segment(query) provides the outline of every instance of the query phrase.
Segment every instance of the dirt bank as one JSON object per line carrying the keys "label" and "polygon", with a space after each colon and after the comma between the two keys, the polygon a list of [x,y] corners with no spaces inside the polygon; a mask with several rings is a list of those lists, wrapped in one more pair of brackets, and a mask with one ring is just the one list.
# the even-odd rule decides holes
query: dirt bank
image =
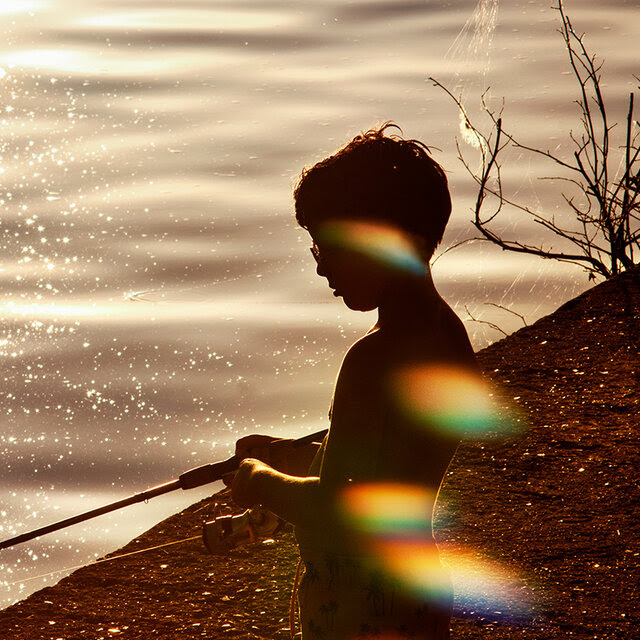
{"label": "dirt bank", "polygon": [[[506,595],[504,610],[470,604],[458,596],[452,638],[544,640],[574,638],[635,639],[640,622],[640,534],[638,472],[640,465],[638,402],[640,395],[640,287],[638,273],[629,273],[601,285],[560,308],[557,312],[479,353],[483,368],[529,417],[529,428],[511,441],[461,446],[443,488],[439,532],[444,556],[454,558],[459,549],[489,559],[523,579],[523,585]],[[0,613],[0,638],[30,640],[125,638],[249,638],[288,639],[289,598],[298,555],[289,532],[270,543],[253,544],[223,556],[209,556],[198,539],[81,569],[54,586],[43,590]],[[114,555],[199,535],[201,522],[233,508],[222,493],[164,521]],[[533,616],[524,616],[518,608],[524,601],[535,603]],[[486,574],[486,589],[495,589],[494,576]]]}

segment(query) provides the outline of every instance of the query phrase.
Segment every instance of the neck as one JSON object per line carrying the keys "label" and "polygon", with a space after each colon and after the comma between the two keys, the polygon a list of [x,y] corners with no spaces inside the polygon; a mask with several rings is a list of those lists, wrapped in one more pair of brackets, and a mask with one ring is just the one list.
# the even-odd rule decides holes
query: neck
{"label": "neck", "polygon": [[378,321],[376,326],[380,329],[393,325],[405,325],[422,320],[432,315],[439,307],[442,300],[433,281],[430,270],[427,266],[423,275],[418,277],[412,276],[394,279],[388,288],[378,308]]}

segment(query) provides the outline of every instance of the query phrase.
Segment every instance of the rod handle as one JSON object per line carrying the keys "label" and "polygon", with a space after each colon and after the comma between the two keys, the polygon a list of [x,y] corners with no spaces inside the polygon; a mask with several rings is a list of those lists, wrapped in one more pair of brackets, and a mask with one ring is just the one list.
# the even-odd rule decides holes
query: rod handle
{"label": "rod handle", "polygon": [[[186,490],[194,488],[220,480],[224,475],[236,471],[242,459],[234,455],[226,460],[220,462],[207,464],[194,468],[183,473],[178,478],[181,489]],[[322,440],[328,431],[325,430],[290,441],[286,440],[296,448],[315,442]],[[272,446],[277,446],[279,441],[275,440]]]}
{"label": "rod handle", "polygon": [[187,471],[181,474],[178,478],[181,489],[186,490],[194,488],[217,481],[224,475],[232,472],[236,470],[240,461],[235,455],[225,460],[220,462],[203,465]]}

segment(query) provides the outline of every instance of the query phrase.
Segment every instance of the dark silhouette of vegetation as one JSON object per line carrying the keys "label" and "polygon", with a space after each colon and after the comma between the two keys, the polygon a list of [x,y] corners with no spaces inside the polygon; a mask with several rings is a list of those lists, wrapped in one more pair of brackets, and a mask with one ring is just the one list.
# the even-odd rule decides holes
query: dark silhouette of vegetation
{"label": "dark silhouette of vegetation", "polygon": [[[460,99],[436,79],[430,79],[451,97],[460,109],[465,127],[478,144],[481,152],[480,169],[473,169],[457,142],[459,158],[478,185],[473,223],[483,238],[507,250],[578,264],[588,271],[590,279],[612,276],[637,264],[640,255],[640,128],[634,117],[634,92],[630,93],[624,136],[616,145],[613,134],[617,124],[610,121],[601,87],[602,64],[586,48],[583,34],[577,34],[560,0],[557,8],[561,18],[560,33],[565,43],[572,72],[579,85],[580,93],[576,102],[580,110],[581,129],[579,133],[569,132],[574,150],[571,159],[564,159],[555,153],[522,143],[503,128],[502,109],[495,111],[487,104],[486,93],[482,96],[482,109],[490,117],[491,129],[487,136],[470,121]],[[567,182],[562,198],[572,215],[570,223],[557,221],[555,217],[508,197],[503,190],[501,161],[507,148],[544,157],[557,167],[562,174],[547,179]],[[525,213],[543,227],[562,239],[563,250],[528,244],[505,236],[504,232],[496,229],[495,220],[506,206]],[[484,210],[488,194],[496,206],[488,215]]]}

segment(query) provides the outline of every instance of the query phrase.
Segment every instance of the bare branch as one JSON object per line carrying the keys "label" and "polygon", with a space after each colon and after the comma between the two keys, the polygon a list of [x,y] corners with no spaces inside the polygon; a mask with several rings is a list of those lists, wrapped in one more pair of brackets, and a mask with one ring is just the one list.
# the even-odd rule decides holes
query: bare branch
{"label": "bare branch", "polygon": [[508,334],[496,324],[489,321],[483,320],[478,319],[473,316],[465,304],[465,309],[471,321],[479,323],[484,324],[497,331],[501,333],[506,337]]}
{"label": "bare branch", "polygon": [[[467,132],[477,141],[480,152],[480,168],[474,169],[464,155],[460,143],[456,141],[458,157],[478,188],[472,222],[484,240],[489,241],[505,250],[576,264],[584,268],[592,278],[598,275],[606,278],[634,265],[634,256],[640,248],[640,133],[633,118],[634,94],[630,95],[624,143],[612,148],[612,139],[616,125],[610,125],[601,85],[602,64],[586,48],[584,34],[577,33],[564,9],[563,0],[557,0],[561,23],[560,30],[568,55],[569,64],[580,91],[577,101],[581,133],[569,132],[568,136],[574,147],[572,160],[566,160],[550,150],[523,143],[503,127],[504,100],[499,111],[494,110],[488,103],[486,90],[481,97],[481,106],[490,123],[490,132],[484,133],[471,122],[460,98],[455,96],[440,82],[432,78],[432,82],[447,93],[459,109]],[[506,195],[503,189],[501,157],[507,147],[539,156],[568,171],[569,175],[550,176],[542,179],[558,181],[570,186],[575,192],[562,193],[562,199],[576,224],[576,228],[557,222],[554,216],[537,210]],[[573,246],[574,251],[557,251],[507,238],[496,228],[500,215],[506,207],[521,212],[559,239]],[[614,177],[609,172],[612,150],[618,148],[624,157],[622,176]],[[495,206],[490,214],[483,213],[490,196]]]}
{"label": "bare branch", "polygon": [[435,265],[439,259],[448,253],[464,245],[481,240],[480,238],[468,238],[461,241],[455,243],[451,245],[444,250],[438,253],[438,255],[433,258],[431,262],[431,266]]}
{"label": "bare branch", "polygon": [[511,309],[502,305],[501,305],[494,303],[486,303],[487,305],[496,307],[497,308],[503,310],[516,316],[522,320],[523,326],[528,326],[528,322],[527,324],[525,317],[522,314],[518,313]]}

